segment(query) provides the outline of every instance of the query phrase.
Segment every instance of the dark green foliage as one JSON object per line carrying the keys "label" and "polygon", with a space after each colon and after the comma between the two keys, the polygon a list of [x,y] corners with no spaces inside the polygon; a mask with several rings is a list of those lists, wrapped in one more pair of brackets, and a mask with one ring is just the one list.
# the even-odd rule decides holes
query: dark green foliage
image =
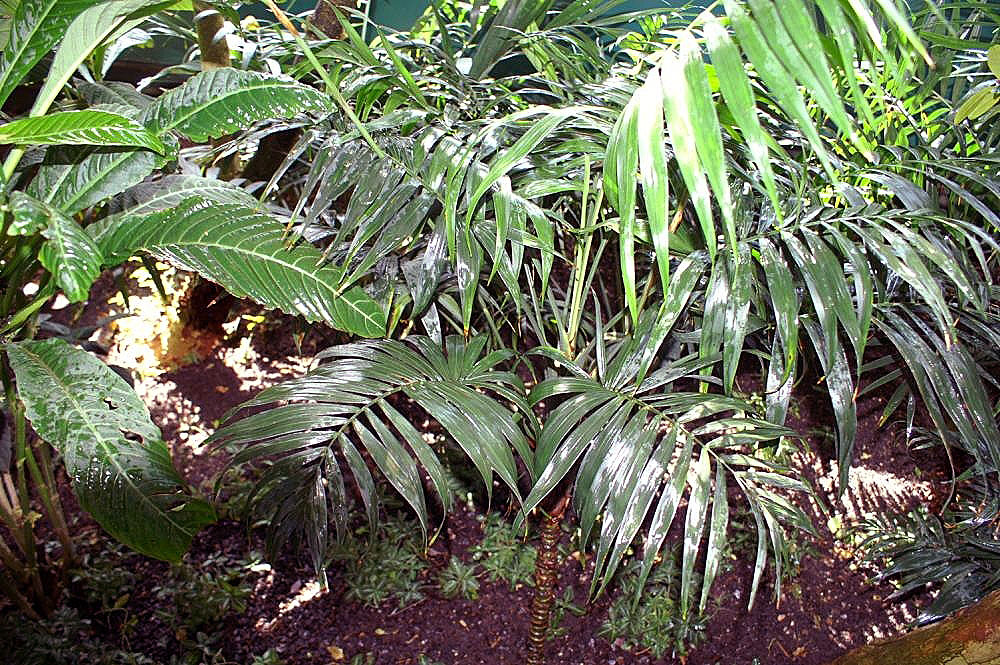
{"label": "dark green foliage", "polygon": [[165,584],[157,590],[156,594],[163,604],[163,608],[159,613],[161,619],[177,633],[187,638],[195,636],[198,631],[210,629],[225,617],[234,613],[242,613],[246,608],[246,600],[251,593],[254,576],[251,569],[260,563],[258,559],[235,560],[221,553],[209,557],[196,565],[187,563],[172,567]]}
{"label": "dark green foliage", "polygon": [[464,563],[458,558],[453,556],[449,559],[448,563],[440,572],[438,576],[438,583],[441,594],[447,598],[454,598],[458,597],[473,601],[478,598],[479,583],[477,577],[476,566]]}
{"label": "dark green foliage", "polygon": [[657,659],[669,654],[673,657],[685,657],[690,649],[706,639],[707,616],[691,613],[684,617],[680,606],[680,572],[674,552],[661,564],[656,566],[643,587],[640,562],[633,561],[623,567],[618,574],[617,595],[608,610],[608,617],[598,633],[610,641],[622,640],[623,647],[630,650],[649,649]]}
{"label": "dark green foliage", "polygon": [[212,507],[189,492],[171,462],[169,452],[146,408],[126,381],[96,357],[57,338],[43,341],[26,341],[8,345],[6,350],[18,382],[18,393],[25,406],[26,414],[40,436],[59,450],[80,502],[112,535],[142,553],[170,561],[179,561],[197,530],[215,519]]}
{"label": "dark green foliage", "polygon": [[103,640],[96,634],[91,620],[84,618],[78,609],[63,605],[44,621],[33,621],[15,613],[7,612],[0,621],[0,640],[4,644],[4,661],[21,665],[159,665],[155,660],[143,654],[123,650]]}
{"label": "dark green foliage", "polygon": [[372,340],[329,348],[316,358],[324,362],[304,376],[267,389],[241,407],[268,405],[269,409],[228,424],[213,435],[212,439],[237,450],[230,464],[268,464],[251,495],[249,506],[255,516],[268,521],[269,554],[275,554],[288,540],[305,543],[317,571],[321,570],[326,547],[347,531],[348,483],[355,484],[371,524],[377,513],[374,466],[419,518],[421,532],[428,532],[428,504],[420,467],[425,471],[445,511],[451,509],[454,497],[440,459],[395,401],[404,397],[436,420],[461,449],[491,491],[495,473],[515,496],[519,493],[515,453],[524,461],[532,457],[525,432],[534,423],[520,379],[501,365],[511,359],[510,351],[483,352],[487,340],[483,335],[466,341],[457,336],[448,337],[443,346],[424,336],[412,335],[404,341]]}
{"label": "dark green foliage", "polygon": [[348,598],[369,606],[376,607],[389,601],[394,601],[400,609],[424,599],[427,584],[426,577],[429,566],[425,558],[418,524],[411,520],[394,517],[381,521],[373,534],[364,528],[351,535],[343,544],[334,546],[331,557],[343,566]]}
{"label": "dark green foliage", "polygon": [[78,569],[71,571],[71,581],[74,591],[89,605],[103,613],[122,611],[130,598],[138,577],[128,564],[134,555],[120,545],[109,542],[96,553],[89,553],[83,556]]}
{"label": "dark green foliage", "polygon": [[567,586],[561,595],[555,597],[551,611],[550,622],[547,639],[554,639],[565,634],[567,630],[562,624],[563,620],[567,613],[577,616],[584,616],[590,609],[585,605],[580,605],[574,602],[575,595],[573,587]]}
{"label": "dark green foliage", "polygon": [[527,543],[522,532],[497,513],[489,513],[482,520],[483,537],[481,541],[468,549],[473,560],[478,562],[483,568],[489,581],[505,580],[512,590],[521,585],[534,585],[533,579],[536,555],[536,549]]}
{"label": "dark green foliage", "polygon": [[973,484],[963,490],[949,509],[939,516],[931,513],[924,505],[902,516],[885,515],[871,518],[863,527],[866,537],[861,546],[869,557],[885,565],[879,579],[890,579],[898,586],[892,597],[901,597],[930,588],[936,591],[934,601],[919,614],[918,623],[930,623],[977,601],[1000,587],[1000,533],[998,527],[1000,500],[995,490]]}

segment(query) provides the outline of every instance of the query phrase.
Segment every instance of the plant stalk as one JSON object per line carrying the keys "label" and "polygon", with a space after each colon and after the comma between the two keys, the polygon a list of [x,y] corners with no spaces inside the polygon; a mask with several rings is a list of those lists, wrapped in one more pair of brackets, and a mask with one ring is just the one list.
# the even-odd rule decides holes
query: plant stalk
{"label": "plant stalk", "polygon": [[196,25],[202,72],[230,66],[230,54],[227,39],[223,36],[219,36],[225,25],[223,16],[206,3],[195,1],[194,6],[197,17],[195,21]]}
{"label": "plant stalk", "polygon": [[532,603],[528,645],[527,665],[544,665],[544,648],[548,635],[551,618],[551,611],[555,598],[558,579],[558,543],[561,533],[561,523],[570,498],[568,492],[560,500],[555,507],[544,519],[541,529],[541,542],[536,559],[535,572],[535,589]]}

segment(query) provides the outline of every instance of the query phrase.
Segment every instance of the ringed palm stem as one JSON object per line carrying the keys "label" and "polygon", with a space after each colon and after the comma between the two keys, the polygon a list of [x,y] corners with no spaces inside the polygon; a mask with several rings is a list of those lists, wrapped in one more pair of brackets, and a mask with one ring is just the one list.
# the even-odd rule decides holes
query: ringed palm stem
{"label": "ringed palm stem", "polygon": [[542,519],[541,534],[541,542],[536,559],[534,580],[535,584],[531,610],[528,643],[527,665],[541,665],[545,662],[544,648],[548,635],[551,618],[551,611],[556,592],[559,574],[558,547],[562,521],[570,500],[570,493],[568,490],[550,512]]}

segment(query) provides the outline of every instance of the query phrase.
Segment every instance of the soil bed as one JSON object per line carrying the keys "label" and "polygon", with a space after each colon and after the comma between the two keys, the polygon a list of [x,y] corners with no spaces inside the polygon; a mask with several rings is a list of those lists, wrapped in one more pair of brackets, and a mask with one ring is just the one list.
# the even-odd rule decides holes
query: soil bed
{"label": "soil bed", "polygon": [[[611,642],[598,635],[612,599],[602,596],[581,616],[565,613],[561,634],[549,642],[549,664],[667,663],[744,665],[823,664],[851,647],[904,630],[925,597],[890,602],[891,585],[871,583],[872,569],[861,561],[852,544],[851,528],[873,512],[901,511],[922,502],[931,504],[947,491],[947,464],[932,452],[911,453],[885,428],[876,427],[885,399],[875,394],[860,401],[856,467],[842,501],[837,498],[828,424],[834,421],[821,391],[801,389],[787,424],[805,436],[792,462],[817,491],[818,502],[802,497],[797,499],[812,517],[820,537],[797,536],[795,576],[785,580],[781,604],[773,601],[773,570],[770,566],[752,611],[746,608],[757,536],[750,529],[732,532],[734,556],[714,587],[705,640],[684,657],[655,659],[647,649],[624,650],[622,641]],[[250,663],[254,656],[274,648],[287,665],[348,662],[360,654],[358,662],[475,664],[522,663],[528,628],[531,587],[513,589],[504,581],[490,582],[480,575],[478,600],[446,599],[436,591],[435,577],[451,555],[470,561],[469,548],[482,538],[481,517],[463,508],[447,519],[447,536],[437,539],[426,554],[429,566],[421,573],[426,598],[401,609],[394,600],[372,609],[348,598],[342,569],[330,569],[330,589],[322,592],[299,557],[289,551],[270,567],[261,565],[246,573],[251,590],[242,612],[232,612],[212,628],[223,654],[233,663]],[[193,484],[209,490],[225,459],[200,445],[226,412],[261,388],[304,371],[313,353],[338,340],[336,334],[303,329],[295,320],[270,313],[264,322],[253,307],[238,305],[233,312],[242,321],[256,321],[257,329],[246,331],[239,322],[234,333],[208,342],[180,368],[138,378],[136,387],[171,446],[180,470]],[[171,582],[169,565],[130,555],[121,562],[136,573],[137,582],[123,609],[140,628],[123,639],[129,648],[166,662],[180,650],[180,639],[191,639],[172,628],[158,591]],[[223,520],[200,533],[187,559],[195,570],[222,553],[237,559],[262,546],[259,536],[233,520]],[[589,574],[572,555],[569,534],[564,534],[566,556],[561,583],[574,589],[575,603],[586,604]],[[114,283],[107,276],[95,289],[93,304],[73,318],[76,326],[91,323],[105,313]],[[112,636],[123,634],[119,620],[94,618],[94,627]],[[98,340],[110,349],[108,360],[113,363],[125,341],[107,334]],[[73,530],[92,532],[97,543],[97,527],[85,516],[75,513]],[[52,313],[55,319],[69,323],[69,309]]]}

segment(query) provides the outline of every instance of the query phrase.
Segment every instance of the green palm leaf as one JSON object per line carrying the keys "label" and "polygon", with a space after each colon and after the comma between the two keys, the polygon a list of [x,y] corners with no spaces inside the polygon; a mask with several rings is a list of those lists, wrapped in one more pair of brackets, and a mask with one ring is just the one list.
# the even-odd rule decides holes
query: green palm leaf
{"label": "green palm leaf", "polygon": [[[446,339],[445,352],[426,337],[409,337],[406,343],[390,340],[374,340],[334,347],[318,356],[325,362],[308,374],[264,391],[240,408],[268,406],[267,410],[227,424],[210,439],[237,450],[231,465],[272,460],[272,464],[255,490],[250,508],[272,524],[272,544],[276,549],[295,533],[320,549],[313,551],[315,565],[321,563],[329,521],[345,510],[345,494],[337,489],[344,483],[334,450],[347,462],[370,516],[375,516],[372,475],[360,452],[364,451],[373,465],[414,510],[426,532],[429,515],[419,468],[425,471],[446,511],[453,505],[445,473],[437,455],[396,405],[395,396],[406,396],[436,420],[479,470],[490,493],[495,473],[518,497],[518,473],[512,450],[530,466],[532,453],[515,414],[505,404],[513,404],[521,418],[531,418],[519,378],[494,367],[511,356],[508,352],[482,355],[483,337],[466,344],[455,338]],[[325,478],[338,477],[337,483],[317,484],[317,478]],[[306,510],[301,501],[307,496],[311,508]]]}
{"label": "green palm leaf", "polygon": [[684,526],[681,603],[685,615],[692,604],[694,564],[703,548],[704,533],[708,530],[708,560],[703,583],[710,587],[719,563],[728,522],[728,507],[716,506],[709,511],[710,502],[726,502],[723,479],[711,493],[713,466],[736,479],[752,507],[771,517],[763,531],[776,530],[778,521],[787,521],[801,528],[811,528],[805,515],[797,509],[778,514],[769,504],[774,495],[757,471],[766,471],[788,487],[805,491],[805,486],[790,476],[791,471],[764,463],[745,454],[757,445],[792,433],[748,414],[753,410],[740,400],[708,394],[671,391],[672,383],[695,375],[718,357],[700,360],[694,355],[666,365],[636,382],[641,357],[648,351],[651,316],[639,323],[641,333],[617,352],[625,357],[612,362],[604,379],[579,374],[543,380],[529,394],[530,404],[558,400],[545,422],[538,439],[536,464],[538,480],[524,501],[524,511],[531,511],[575,469],[573,496],[585,544],[601,519],[592,589],[603,589],[642,527],[646,525],[642,579],[646,578],[676,516],[687,485],[692,486]]}
{"label": "green palm leaf", "polygon": [[170,461],[169,452],[146,409],[129,385],[96,357],[56,339],[8,344],[6,350],[17,379],[18,393],[36,433],[59,450],[81,505],[113,536],[139,552],[176,563],[187,550],[196,531],[215,519],[210,505],[189,495]]}

